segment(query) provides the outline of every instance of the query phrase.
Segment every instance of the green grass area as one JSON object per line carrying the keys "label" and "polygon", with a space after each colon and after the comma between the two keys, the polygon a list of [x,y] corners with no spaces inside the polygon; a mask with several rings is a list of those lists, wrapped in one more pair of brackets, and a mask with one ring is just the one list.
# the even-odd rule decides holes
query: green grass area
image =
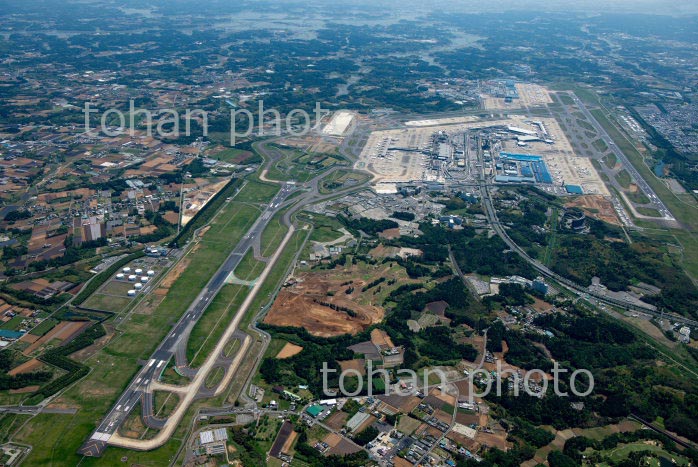
{"label": "green grass area", "polygon": [[167,384],[180,385],[185,385],[192,381],[188,378],[177,373],[175,366],[175,359],[173,358],[168,361],[168,362],[165,368],[160,377],[160,381]]}
{"label": "green grass area", "polygon": [[600,139],[594,140],[592,144],[595,149],[601,153],[605,153],[608,149],[608,147],[605,141],[604,140],[599,138]]}
{"label": "green grass area", "polygon": [[249,292],[249,287],[231,284],[224,286],[211,303],[194,327],[190,335],[187,347],[187,358],[193,368],[201,365],[218,342],[229,323],[238,311],[240,306]]}
{"label": "green grass area", "polygon": [[698,236],[690,232],[682,230],[672,230],[671,234],[676,241],[682,248],[681,263],[685,270],[694,278],[698,278]]}
{"label": "green grass area", "polygon": [[325,194],[329,193],[335,190],[363,183],[367,181],[370,177],[368,174],[345,169],[338,169],[320,181],[319,188],[320,193]]}
{"label": "green grass area", "polygon": [[649,198],[642,191],[638,189],[638,190],[630,193],[626,193],[626,194],[630,200],[634,203],[639,204],[646,204],[650,202]]}
{"label": "green grass area", "polygon": [[254,252],[252,248],[250,248],[234,271],[235,276],[241,280],[248,281],[256,279],[263,270],[266,263],[256,260],[254,257]]}
{"label": "green grass area", "polygon": [[550,232],[548,236],[548,243],[543,256],[541,259],[542,263],[546,265],[550,265],[553,257],[553,252],[555,251],[557,239],[558,221],[558,208],[554,206],[549,220],[550,224]]}
{"label": "green grass area", "polygon": [[253,154],[249,151],[233,148],[227,148],[217,153],[213,154],[209,156],[210,158],[229,163],[238,163],[245,160]]}
{"label": "green grass area", "polygon": [[632,179],[629,173],[624,169],[620,170],[615,176],[616,179],[619,184],[624,188],[629,188],[632,183]]}
{"label": "green grass area", "polygon": [[261,255],[264,257],[269,257],[275,252],[289,229],[282,223],[282,218],[285,212],[286,211],[280,211],[271,219],[262,234],[261,241]]}
{"label": "green grass area", "polygon": [[605,183],[609,183],[609,178],[604,171],[600,161],[596,159],[590,159],[593,166],[596,169],[599,176]]}
{"label": "green grass area", "polygon": [[656,217],[662,217],[662,215],[656,209],[639,206],[635,208],[638,213],[645,216]]}
{"label": "green grass area", "polygon": [[179,402],[179,397],[177,394],[163,391],[153,391],[153,408],[155,415],[159,418],[166,418],[172,414]]}
{"label": "green grass area", "polygon": [[269,167],[267,175],[270,179],[279,180],[293,180],[303,183],[322,173],[332,167],[339,164],[345,163],[344,157],[338,155],[307,153],[298,149],[275,146],[277,150],[285,155]]}
{"label": "green grass area", "polygon": [[207,376],[204,383],[205,387],[211,389],[216,387],[222,380],[225,374],[225,370],[221,367],[215,367]]}
{"label": "green grass area", "polygon": [[47,318],[34,328],[30,333],[30,334],[38,336],[42,336],[50,331],[54,327],[58,324],[58,320],[51,318]]}
{"label": "green grass area", "polygon": [[312,220],[314,227],[310,240],[320,242],[328,242],[333,241],[341,237],[343,234],[338,230],[344,227],[336,218],[314,214]]}
{"label": "green grass area", "polygon": [[100,293],[92,294],[89,299],[84,302],[82,306],[89,308],[117,313],[121,312],[132,303],[134,297],[128,297],[126,293],[121,296],[105,295]]}
{"label": "green grass area", "polygon": [[240,348],[240,340],[236,338],[232,339],[224,346],[223,353],[226,357],[230,357],[231,356]]}
{"label": "green grass area", "polygon": [[0,391],[0,405],[15,405],[20,403],[24,399],[29,395],[25,394],[10,394],[8,390]]}
{"label": "green grass area", "polygon": [[590,132],[594,132],[593,134],[595,135],[594,129],[592,125],[584,119],[578,119],[580,118],[576,119],[575,123],[582,128]]}
{"label": "green grass area", "polygon": [[26,415],[14,414],[5,413],[0,415],[0,443],[6,443],[19,428],[23,423],[31,417],[30,415]]}
{"label": "green grass area", "polygon": [[[116,280],[112,280],[105,283],[103,287],[99,291],[99,293],[107,295],[125,296],[128,290],[134,289],[135,282],[120,281]],[[137,278],[140,279],[140,277]]]}
{"label": "green grass area", "polygon": [[558,97],[561,102],[566,105],[574,105],[574,103],[573,99],[566,94],[558,94]]}
{"label": "green grass area", "polygon": [[602,160],[607,167],[612,169],[617,165],[618,161],[617,157],[614,153],[610,153],[605,156],[604,156]]}
{"label": "green grass area", "polygon": [[279,190],[279,185],[271,183],[262,182],[255,179],[250,179],[246,184],[239,194],[235,197],[235,201],[241,203],[245,202],[256,203],[265,203],[272,199]]}
{"label": "green grass area", "polygon": [[276,356],[287,343],[285,340],[277,338],[272,338],[264,354],[264,358],[272,358]]}
{"label": "green grass area", "polygon": [[22,323],[26,318],[26,317],[19,315],[13,317],[6,322],[0,325],[0,329],[10,330],[15,331],[22,327]]}
{"label": "green grass area", "polygon": [[[606,451],[602,451],[602,455],[610,457],[613,461],[618,462],[628,458],[630,453],[638,451],[648,451],[658,456],[664,457],[668,460],[673,459],[677,462],[674,465],[684,466],[689,464],[687,460],[665,450],[660,446],[642,442],[636,442],[634,443],[622,444],[613,449]],[[651,464],[648,465],[659,465],[659,463]]]}
{"label": "green grass area", "polygon": [[[168,295],[159,306],[145,314],[136,311],[120,327],[120,334],[86,362],[92,369],[89,375],[67,390],[57,401],[67,405],[81,407],[76,415],[40,414],[17,433],[16,441],[33,445],[34,449],[27,460],[27,465],[77,465],[81,459],[75,452],[94,428],[97,421],[106,413],[137,371],[136,361],[147,359],[157,345],[171,328],[172,322],[180,317],[259,214],[258,208],[231,201],[223,206],[212,222],[211,227],[203,237],[194,254],[190,253],[186,258],[189,264],[171,288]],[[186,427],[180,427],[172,439],[161,448],[148,452],[138,452],[114,448],[109,448],[102,459],[84,459],[81,465],[119,465],[121,456],[126,456],[131,463],[156,466],[165,465],[177,454]],[[188,410],[189,417],[194,413]]]}

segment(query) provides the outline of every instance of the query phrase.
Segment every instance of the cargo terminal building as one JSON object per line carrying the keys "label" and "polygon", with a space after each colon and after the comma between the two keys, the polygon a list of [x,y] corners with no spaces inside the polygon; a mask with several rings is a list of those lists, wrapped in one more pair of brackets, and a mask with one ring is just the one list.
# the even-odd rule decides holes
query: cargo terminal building
{"label": "cargo terminal building", "polygon": [[552,184],[553,180],[544,161],[542,156],[525,154],[517,154],[505,152],[500,152],[499,157],[495,165],[495,182],[504,183],[527,183]]}

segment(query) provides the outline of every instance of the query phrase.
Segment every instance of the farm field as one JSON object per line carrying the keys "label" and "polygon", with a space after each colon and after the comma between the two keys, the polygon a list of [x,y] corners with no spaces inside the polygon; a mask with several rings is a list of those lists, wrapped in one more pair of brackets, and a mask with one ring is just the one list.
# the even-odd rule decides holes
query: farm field
{"label": "farm field", "polygon": [[[194,248],[197,254],[184,256],[183,261],[187,261],[187,267],[174,276],[166,295],[136,308],[130,316],[119,328],[119,335],[108,341],[105,347],[88,358],[85,363],[92,367],[91,373],[56,399],[54,403],[80,408],[75,415],[51,414],[40,414],[18,432],[14,439],[29,444],[54,446],[54,449],[31,452],[26,465],[76,465],[81,459],[75,452],[93,429],[97,420],[107,411],[138,369],[134,362],[148,357],[153,349],[169,330],[169,324],[180,316],[226,257],[237,241],[255,220],[259,211],[256,207],[236,202],[231,202],[224,205]],[[181,442],[182,431],[180,427],[172,439],[162,447],[154,451],[141,453],[115,448],[108,449],[104,457],[99,459],[85,459],[81,465],[112,465],[125,455],[133,462],[144,465],[157,466],[165,464],[175,455]],[[142,339],[145,334],[150,339]]]}

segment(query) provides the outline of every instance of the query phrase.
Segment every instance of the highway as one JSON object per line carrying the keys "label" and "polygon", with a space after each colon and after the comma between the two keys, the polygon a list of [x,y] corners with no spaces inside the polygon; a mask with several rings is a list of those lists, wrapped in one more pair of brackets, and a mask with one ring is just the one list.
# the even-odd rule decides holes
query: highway
{"label": "highway", "polygon": [[147,390],[153,381],[157,381],[169,361],[173,357],[180,346],[186,346],[189,334],[213,299],[223,286],[227,278],[236,268],[248,250],[261,235],[270,220],[280,209],[286,198],[296,190],[295,185],[283,183],[279,191],[246,234],[236,246],[222,265],[209,282],[192,303],[167,336],[157,348],[92,434],[78,452],[87,456],[100,456],[107,447],[107,442],[129,415],[138,402],[142,402],[144,418],[150,427],[164,427],[165,420],[158,420],[153,417],[152,391]]}
{"label": "highway", "polygon": [[532,258],[512,240],[499,222],[496,211],[493,205],[490,194],[484,171],[484,165],[483,163],[480,176],[481,183],[480,190],[482,198],[482,203],[489,223],[493,229],[509,248],[520,255],[543,276],[554,280],[579,296],[591,296],[598,302],[608,305],[636,311],[651,315],[658,318],[662,316],[672,321],[688,325],[692,327],[698,327],[698,321],[693,320],[673,313],[654,311],[644,308],[619,300],[614,299],[595,293],[591,292],[585,287],[579,285],[559,275],[551,270],[540,262]]}
{"label": "highway", "polygon": [[569,94],[587,119],[606,143],[618,160],[629,174],[643,193],[647,196],[651,203],[660,213],[665,220],[672,221],[677,221],[666,206],[656,194],[654,191],[631,163],[602,126],[598,122],[580,99],[574,93],[570,92]]}
{"label": "highway", "polygon": [[[197,374],[197,370],[184,365],[186,344],[191,330],[250,248],[257,244],[266,226],[276,213],[294,204],[291,208],[285,211],[282,221],[286,226],[291,226],[291,216],[308,204],[340,195],[360,188],[360,184],[325,195],[320,195],[318,187],[319,181],[341,167],[336,167],[319,175],[301,186],[291,182],[278,182],[281,186],[279,193],[270,201],[267,207],[260,215],[255,223],[235,247],[226,260],[144,365],[86,442],[82,446],[78,452],[87,456],[99,457],[105,450],[111,437],[119,438],[117,430],[137,404],[141,402],[144,423],[151,428],[162,429],[168,420],[155,418],[153,411],[153,397],[151,385],[158,382],[159,377],[170,359],[175,358],[179,372],[193,378]],[[262,143],[254,148],[272,162],[279,155],[269,153],[269,148]],[[289,196],[302,188],[306,191],[294,200],[286,201]]]}

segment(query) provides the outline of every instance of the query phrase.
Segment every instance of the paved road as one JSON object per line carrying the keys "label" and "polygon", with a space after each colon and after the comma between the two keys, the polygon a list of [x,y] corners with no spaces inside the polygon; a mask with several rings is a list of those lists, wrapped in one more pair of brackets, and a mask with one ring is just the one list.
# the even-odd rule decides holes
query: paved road
{"label": "paved road", "polygon": [[508,234],[499,222],[496,211],[492,202],[489,189],[484,172],[484,163],[481,174],[481,185],[480,190],[482,198],[482,203],[485,210],[485,214],[492,228],[509,247],[520,255],[543,276],[554,280],[579,296],[591,296],[598,302],[648,314],[659,318],[663,315],[667,319],[694,327],[698,327],[698,321],[681,316],[673,313],[653,311],[621,300],[614,299],[588,291],[588,289],[575,283],[561,276],[554,272],[537,260],[532,258],[510,238]]}
{"label": "paved road", "polygon": [[593,116],[582,101],[573,93],[569,93],[576,104],[597,132],[607,144],[610,149],[633,179],[644,194],[649,198],[651,203],[660,213],[665,220],[676,221],[676,220],[669,210],[637,170],[611,138],[606,131]]}
{"label": "paved road", "polygon": [[111,409],[91,436],[77,452],[87,456],[101,456],[107,446],[107,442],[129,415],[138,402],[142,402],[144,420],[155,428],[162,427],[165,421],[153,418],[153,409],[152,392],[148,390],[149,385],[158,378],[169,361],[181,346],[186,346],[189,333],[224,284],[229,275],[233,272],[257,237],[261,235],[269,221],[280,208],[288,196],[297,189],[294,185],[282,184],[281,190],[271,201],[268,206],[201,292],[148,360]]}
{"label": "paved road", "polygon": [[[175,355],[178,365],[184,364],[185,356],[182,350],[186,345],[191,330],[249,249],[254,247],[266,226],[274,215],[291,204],[296,204],[284,213],[282,221],[285,225],[291,225],[291,215],[307,204],[359,189],[359,185],[334,192],[330,195],[319,195],[318,182],[323,178],[341,167],[336,167],[307,182],[304,187],[307,191],[295,200],[285,200],[301,187],[292,182],[279,182],[281,189],[255,223],[235,248],[220,268],[157,349],[86,442],[82,446],[78,452],[84,455],[98,457],[105,451],[109,439],[126,419],[139,401],[142,405],[145,424],[154,428],[162,428],[167,420],[159,419],[153,416],[153,394],[148,389],[149,385],[158,379],[170,359]],[[269,148],[260,143],[255,149],[268,157],[272,161],[278,158],[279,154],[268,154]],[[196,375],[196,370],[184,367],[179,370],[186,375]]]}

